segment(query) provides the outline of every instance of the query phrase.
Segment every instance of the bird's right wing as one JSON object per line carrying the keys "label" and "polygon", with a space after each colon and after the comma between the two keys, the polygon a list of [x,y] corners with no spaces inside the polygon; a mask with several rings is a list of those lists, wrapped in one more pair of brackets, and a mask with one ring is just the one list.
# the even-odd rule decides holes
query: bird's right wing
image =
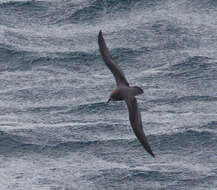
{"label": "bird's right wing", "polygon": [[129,84],[126,79],[123,73],[119,67],[115,64],[110,55],[109,50],[107,47],[102,34],[102,33],[101,29],[98,36],[98,41],[100,52],[105,63],[111,71],[113,74],[115,78],[117,86],[125,84],[124,85],[130,86],[129,85]]}
{"label": "bird's right wing", "polygon": [[127,105],[129,113],[129,119],[134,132],[136,136],[142,145],[145,149],[151,156],[155,157],[155,156],[152,151],[150,146],[144,133],[142,123],[140,111],[139,112],[137,101],[135,97],[128,97],[130,98],[126,98],[125,101]]}

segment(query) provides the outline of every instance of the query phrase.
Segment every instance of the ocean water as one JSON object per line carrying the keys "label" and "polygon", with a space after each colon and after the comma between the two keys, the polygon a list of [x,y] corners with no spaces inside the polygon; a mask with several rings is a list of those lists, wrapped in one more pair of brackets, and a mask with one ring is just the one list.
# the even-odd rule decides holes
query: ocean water
{"label": "ocean water", "polygon": [[[56,0],[0,0],[0,190],[109,190],[114,189],[129,190],[213,190],[217,189],[217,1],[212,0]],[[156,159],[147,154],[134,135],[129,122],[127,108],[124,102],[113,102],[106,104],[110,92],[115,86],[114,78],[102,60],[98,50],[97,37],[99,30],[103,31],[104,37],[111,51],[113,59],[119,64],[130,84],[140,86],[145,91],[138,98],[144,129]]]}

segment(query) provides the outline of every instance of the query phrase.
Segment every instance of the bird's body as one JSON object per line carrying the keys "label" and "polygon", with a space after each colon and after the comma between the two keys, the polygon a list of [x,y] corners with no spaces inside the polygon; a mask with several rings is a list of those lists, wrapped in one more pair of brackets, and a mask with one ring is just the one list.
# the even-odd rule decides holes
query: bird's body
{"label": "bird's body", "polygon": [[143,93],[143,91],[140,87],[136,86],[129,86],[129,84],[120,68],[115,64],[110,55],[102,34],[100,30],[98,37],[98,41],[100,52],[104,61],[107,66],[111,71],[115,78],[117,86],[117,88],[112,91],[109,97],[108,103],[111,99],[111,101],[120,101],[124,100],[126,103],[128,108],[129,114],[129,119],[134,132],[136,136],[145,149],[148,153],[155,157],[148,142],[143,130],[141,116],[135,96],[136,96]]}
{"label": "bird's body", "polygon": [[130,96],[135,96],[143,93],[143,90],[140,88],[136,86],[131,86],[133,87],[129,86],[128,86],[123,85],[119,86],[111,92],[110,97],[112,101],[120,101],[125,99]]}

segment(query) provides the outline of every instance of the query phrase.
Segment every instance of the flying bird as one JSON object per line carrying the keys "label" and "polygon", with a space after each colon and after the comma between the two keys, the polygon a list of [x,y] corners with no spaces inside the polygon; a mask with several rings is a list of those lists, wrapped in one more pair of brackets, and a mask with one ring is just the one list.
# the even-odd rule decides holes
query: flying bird
{"label": "flying bird", "polygon": [[113,74],[116,81],[117,87],[111,93],[109,97],[108,102],[111,101],[119,101],[124,100],[126,103],[128,108],[129,114],[129,119],[134,132],[136,136],[144,148],[151,156],[155,157],[154,153],[153,153],[145,135],[143,129],[142,123],[141,116],[135,96],[142,94],[143,94],[143,90],[140,87],[136,86],[130,86],[122,71],[119,67],[112,59],[102,34],[102,33],[101,29],[98,36],[98,39],[99,49],[102,57],[105,63],[112,73]]}

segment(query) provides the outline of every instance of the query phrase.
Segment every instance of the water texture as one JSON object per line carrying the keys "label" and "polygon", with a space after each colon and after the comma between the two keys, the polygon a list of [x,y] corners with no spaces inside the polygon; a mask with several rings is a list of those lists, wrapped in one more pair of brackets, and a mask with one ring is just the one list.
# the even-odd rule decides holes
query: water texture
{"label": "water texture", "polygon": [[[184,190],[217,190],[217,47],[217,1],[213,0],[69,0],[0,0],[0,189],[9,190],[109,190],[113,189]],[[103,30],[104,36],[114,59],[123,70],[130,84],[142,87],[145,93],[138,97],[144,128],[156,158],[154,159],[146,153],[134,135],[129,123],[127,107],[124,102],[114,102],[106,104],[110,91],[116,86],[112,75],[103,62],[98,50],[97,37],[99,30]]]}

